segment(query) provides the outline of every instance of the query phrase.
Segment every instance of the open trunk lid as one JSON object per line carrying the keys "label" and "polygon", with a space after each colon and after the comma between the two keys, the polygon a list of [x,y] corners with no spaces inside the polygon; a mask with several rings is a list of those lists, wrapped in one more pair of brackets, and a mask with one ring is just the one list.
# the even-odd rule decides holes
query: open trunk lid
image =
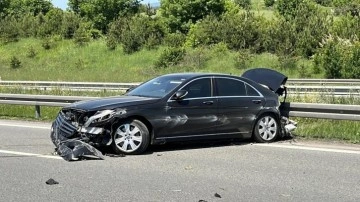
{"label": "open trunk lid", "polygon": [[257,68],[255,69],[251,69],[243,73],[242,77],[247,78],[254,81],[258,83],[266,86],[271,90],[279,95],[282,95],[285,90],[285,86],[284,86],[287,81],[288,77],[276,71],[270,69],[264,68]]}

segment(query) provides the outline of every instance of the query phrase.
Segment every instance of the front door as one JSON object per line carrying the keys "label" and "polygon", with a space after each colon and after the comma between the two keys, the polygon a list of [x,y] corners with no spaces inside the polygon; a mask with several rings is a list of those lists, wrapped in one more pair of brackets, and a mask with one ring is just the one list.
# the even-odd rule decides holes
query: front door
{"label": "front door", "polygon": [[212,79],[210,77],[206,78],[199,78],[192,81],[185,85],[181,90],[186,90],[188,93],[183,99],[179,100],[169,100],[167,104],[167,115],[170,122],[167,125],[166,131],[163,137],[174,138],[201,136],[212,134],[216,133],[216,128],[218,119],[217,114],[217,99],[213,97]]}

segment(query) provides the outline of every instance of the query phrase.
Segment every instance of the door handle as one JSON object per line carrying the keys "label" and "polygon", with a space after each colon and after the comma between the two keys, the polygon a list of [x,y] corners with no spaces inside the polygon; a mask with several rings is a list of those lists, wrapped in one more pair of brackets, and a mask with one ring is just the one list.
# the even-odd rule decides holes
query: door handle
{"label": "door handle", "polygon": [[211,105],[215,102],[211,101],[204,101],[203,104],[210,105]]}
{"label": "door handle", "polygon": [[263,102],[260,100],[252,100],[253,103],[257,104],[261,104]]}

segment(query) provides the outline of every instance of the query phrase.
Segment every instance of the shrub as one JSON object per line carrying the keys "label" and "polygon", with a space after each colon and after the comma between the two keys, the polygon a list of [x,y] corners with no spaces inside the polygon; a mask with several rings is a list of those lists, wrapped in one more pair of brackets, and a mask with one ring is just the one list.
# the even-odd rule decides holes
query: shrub
{"label": "shrub", "polygon": [[42,43],[42,47],[46,50],[47,50],[51,49],[54,45],[54,44],[53,40],[49,37],[48,37],[44,39],[43,39]]}
{"label": "shrub", "polygon": [[295,70],[297,67],[297,58],[289,56],[280,56],[278,57],[279,63],[279,67],[282,69],[290,69]]}
{"label": "shrub", "polygon": [[321,49],[319,49],[314,59],[314,64],[320,66],[324,71],[325,69],[325,74],[326,78],[343,78],[342,71],[343,67],[345,64],[344,58],[345,60],[344,54],[348,54],[345,52],[348,52],[350,44],[346,41],[339,38],[330,36],[324,41],[322,45],[323,45]]}
{"label": "shrub", "polygon": [[222,42],[215,44],[210,47],[213,55],[216,57],[220,56],[224,56],[228,55],[229,51],[229,50],[226,43]]}
{"label": "shrub", "polygon": [[209,49],[208,49],[205,47],[199,47],[187,52],[186,53],[180,65],[186,67],[191,67],[196,69],[200,69],[204,67],[205,67],[207,60],[208,62],[211,58]]}
{"label": "shrub", "polygon": [[12,16],[8,16],[4,18],[0,18],[0,40],[4,43],[16,42],[19,40],[20,34],[19,23],[18,23],[16,18]]}
{"label": "shrub", "polygon": [[125,53],[130,54],[136,52],[140,50],[142,46],[142,42],[138,33],[134,30],[128,29],[130,30],[126,30],[122,35],[122,39],[123,49]]}
{"label": "shrub", "polygon": [[162,43],[165,33],[160,21],[156,18],[152,18],[148,16],[139,15],[129,18],[121,18],[111,23],[109,31],[107,37],[113,41],[111,42],[122,43],[125,53],[131,53],[135,52],[139,50],[144,46],[149,49],[155,48]]}
{"label": "shrub", "polygon": [[161,54],[157,61],[155,63],[155,67],[158,68],[165,68],[173,66],[179,64],[179,62],[183,59],[186,52],[185,51],[183,48],[179,48],[169,47],[171,48],[166,48]]}
{"label": "shrub", "polygon": [[61,32],[62,36],[66,39],[72,39],[76,31],[79,27],[80,26],[81,18],[77,15],[72,12],[65,12],[63,18],[63,22],[61,28]]}
{"label": "shrub", "polygon": [[106,45],[109,50],[115,50],[117,46],[117,42],[115,38],[111,36],[110,36],[106,38]]}
{"label": "shrub", "polygon": [[262,49],[262,38],[264,30],[262,26],[264,18],[255,16],[253,12],[241,12],[239,13],[229,13],[225,15],[221,18],[214,16],[209,16],[200,22],[193,26],[191,28],[187,37],[186,44],[188,46],[195,47],[201,45],[209,45],[216,44],[222,42],[226,43],[229,48],[235,50],[247,49],[252,48],[256,52]]}
{"label": "shrub", "polygon": [[300,64],[298,68],[299,77],[302,78],[306,78],[311,76],[306,67],[304,64]]}
{"label": "shrub", "polygon": [[36,51],[33,46],[30,46],[28,49],[27,54],[26,54],[28,58],[34,58],[36,55],[37,54]]}
{"label": "shrub", "polygon": [[241,7],[247,10],[250,10],[251,8],[251,0],[235,0],[235,3],[239,5]]}
{"label": "shrub", "polygon": [[12,56],[10,62],[10,67],[14,69],[22,67],[21,66],[21,62],[16,56]]}
{"label": "shrub", "polygon": [[271,7],[275,4],[275,0],[264,0],[264,3],[266,7]]}
{"label": "shrub", "polygon": [[250,52],[249,50],[241,50],[236,54],[235,61],[236,68],[240,69],[244,69],[249,68],[253,58],[253,56]]}
{"label": "shrub", "polygon": [[169,46],[170,47],[179,47],[183,46],[183,43],[184,45],[186,39],[186,35],[183,34],[179,32],[175,32],[177,33],[170,33],[165,36],[164,41],[165,45]]}
{"label": "shrub", "polygon": [[75,63],[75,68],[81,70],[85,69],[86,67],[86,62],[81,58],[79,58]]}
{"label": "shrub", "polygon": [[82,46],[87,45],[87,44],[91,39],[91,34],[88,29],[86,25],[85,24],[81,24],[79,28],[76,31],[74,35],[74,41],[78,46]]}

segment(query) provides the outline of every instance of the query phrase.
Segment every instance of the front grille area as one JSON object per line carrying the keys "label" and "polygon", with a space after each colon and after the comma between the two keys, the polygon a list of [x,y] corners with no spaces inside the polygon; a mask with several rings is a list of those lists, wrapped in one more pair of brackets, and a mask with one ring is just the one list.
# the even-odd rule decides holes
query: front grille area
{"label": "front grille area", "polygon": [[61,112],[60,112],[57,117],[53,125],[53,129],[59,134],[59,133],[63,136],[68,138],[75,134],[76,130],[77,132],[77,127],[73,125],[70,121],[66,120],[65,115]]}

